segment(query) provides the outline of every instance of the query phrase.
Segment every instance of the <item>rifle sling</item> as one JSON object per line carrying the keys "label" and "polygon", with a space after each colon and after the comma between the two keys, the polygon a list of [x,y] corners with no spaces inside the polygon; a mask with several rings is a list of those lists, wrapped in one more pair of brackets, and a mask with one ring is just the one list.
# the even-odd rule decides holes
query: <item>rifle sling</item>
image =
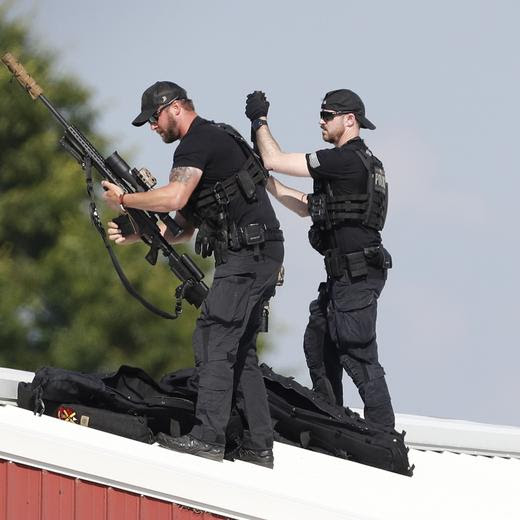
{"label": "rifle sling", "polygon": [[128,293],[141,303],[147,309],[153,313],[163,318],[172,320],[178,318],[182,312],[182,301],[185,291],[191,283],[189,279],[176,288],[175,295],[176,300],[175,309],[175,314],[169,313],[158,308],[149,302],[142,296],[136,290],[126,276],[117,257],[114,252],[106,233],[98,213],[93,194],[92,167],[91,158],[87,155],[84,162],[84,168],[88,195],[90,199],[90,218],[100,235],[109,254],[110,258],[118,276]]}

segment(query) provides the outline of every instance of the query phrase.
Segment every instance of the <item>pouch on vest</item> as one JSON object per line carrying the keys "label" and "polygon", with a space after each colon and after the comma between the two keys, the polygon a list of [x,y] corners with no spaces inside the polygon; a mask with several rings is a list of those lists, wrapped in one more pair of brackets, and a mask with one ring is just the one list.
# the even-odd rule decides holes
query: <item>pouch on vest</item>
{"label": "pouch on vest", "polygon": [[250,246],[263,243],[265,242],[265,227],[263,224],[253,223],[240,228],[242,237],[245,245]]}
{"label": "pouch on vest", "polygon": [[368,274],[367,261],[364,252],[353,252],[345,255],[346,262],[346,266],[351,277],[365,276]]}
{"label": "pouch on vest", "polygon": [[237,173],[236,178],[239,188],[247,202],[252,202],[256,200],[256,185],[251,176],[247,170],[241,170]]}
{"label": "pouch on vest", "polygon": [[364,248],[364,254],[366,258],[366,262],[371,266],[377,268],[388,269],[392,268],[392,258],[389,252],[382,246],[371,248]]}
{"label": "pouch on vest", "polygon": [[326,195],[322,193],[320,194],[310,194],[307,196],[308,204],[308,210],[312,220],[313,224],[319,224],[323,223],[327,221]]}

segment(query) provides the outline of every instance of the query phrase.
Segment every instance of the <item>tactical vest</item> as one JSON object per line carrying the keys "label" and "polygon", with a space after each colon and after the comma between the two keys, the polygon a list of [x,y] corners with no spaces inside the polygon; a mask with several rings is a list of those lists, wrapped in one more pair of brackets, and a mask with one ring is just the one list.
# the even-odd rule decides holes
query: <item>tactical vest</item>
{"label": "tactical vest", "polygon": [[361,194],[339,195],[334,194],[333,184],[328,181],[315,181],[315,189],[314,194],[308,196],[309,213],[315,226],[321,231],[328,231],[343,223],[352,223],[366,226],[379,231],[383,229],[386,217],[388,202],[388,187],[382,163],[372,153],[369,148],[362,150],[354,150],[363,163],[368,173],[366,193]]}
{"label": "tactical vest", "polygon": [[[283,235],[280,229],[273,230],[267,229],[265,225],[256,223],[243,227],[239,227],[236,222],[232,222],[228,217],[228,206],[230,202],[241,196],[248,204],[257,201],[256,188],[258,184],[265,185],[269,176],[259,157],[239,133],[232,127],[224,123],[212,123],[223,130],[234,139],[244,153],[246,160],[237,173],[228,177],[222,181],[217,181],[213,186],[205,188],[196,193],[194,197],[183,211],[187,218],[199,229],[196,241],[196,251],[202,250],[202,256],[209,256],[213,251],[217,265],[226,261],[227,257],[227,249],[237,250],[243,247],[255,247],[257,251],[259,245],[267,240],[276,240],[283,241]],[[204,246],[199,245],[204,242],[210,246],[204,252]]]}
{"label": "tactical vest", "polygon": [[222,219],[221,213],[226,212],[228,204],[237,197],[241,196],[248,202],[254,202],[256,198],[256,184],[266,184],[269,174],[258,157],[238,132],[229,125],[222,123],[212,123],[232,137],[242,150],[246,158],[244,163],[235,175],[231,175],[222,181],[217,181],[214,185],[196,192],[188,204],[185,212],[196,227],[200,227],[201,222],[210,219]]}

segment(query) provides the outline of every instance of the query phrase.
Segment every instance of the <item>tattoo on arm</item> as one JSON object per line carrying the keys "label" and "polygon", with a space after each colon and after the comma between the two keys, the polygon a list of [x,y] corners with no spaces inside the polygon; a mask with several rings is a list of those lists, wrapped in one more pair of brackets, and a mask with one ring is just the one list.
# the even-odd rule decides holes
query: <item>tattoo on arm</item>
{"label": "tattoo on arm", "polygon": [[184,184],[187,184],[191,177],[201,171],[197,168],[191,167],[173,167],[170,173],[169,180],[170,182],[177,181]]}

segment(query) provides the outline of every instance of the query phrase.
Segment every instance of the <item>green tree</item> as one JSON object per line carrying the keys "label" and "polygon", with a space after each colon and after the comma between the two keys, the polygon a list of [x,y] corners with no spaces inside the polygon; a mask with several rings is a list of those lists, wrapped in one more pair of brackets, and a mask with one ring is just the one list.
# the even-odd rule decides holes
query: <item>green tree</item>
{"label": "green tree", "polygon": [[[82,371],[111,370],[123,364],[137,365],[156,377],[179,367],[193,365],[191,337],[198,311],[185,302],[183,316],[173,322],[153,315],[127,294],[118,279],[102,242],[89,220],[85,184],[80,166],[57,145],[62,132],[41,102],[34,102],[12,78],[8,70],[2,66],[0,72],[0,366],[33,370],[46,364]],[[103,153],[107,147],[104,140],[90,136],[96,114],[91,105],[90,94],[75,78],[59,76],[53,69],[57,58],[31,41],[30,32],[22,21],[7,21],[5,10],[0,7],[0,53],[12,52],[44,89],[44,93],[63,114],[86,134]],[[144,260],[145,244],[122,248],[116,250],[128,276],[138,290],[160,308],[173,310],[174,290],[178,282],[164,263],[153,268]],[[102,216],[105,223],[112,215],[105,210]]]}

